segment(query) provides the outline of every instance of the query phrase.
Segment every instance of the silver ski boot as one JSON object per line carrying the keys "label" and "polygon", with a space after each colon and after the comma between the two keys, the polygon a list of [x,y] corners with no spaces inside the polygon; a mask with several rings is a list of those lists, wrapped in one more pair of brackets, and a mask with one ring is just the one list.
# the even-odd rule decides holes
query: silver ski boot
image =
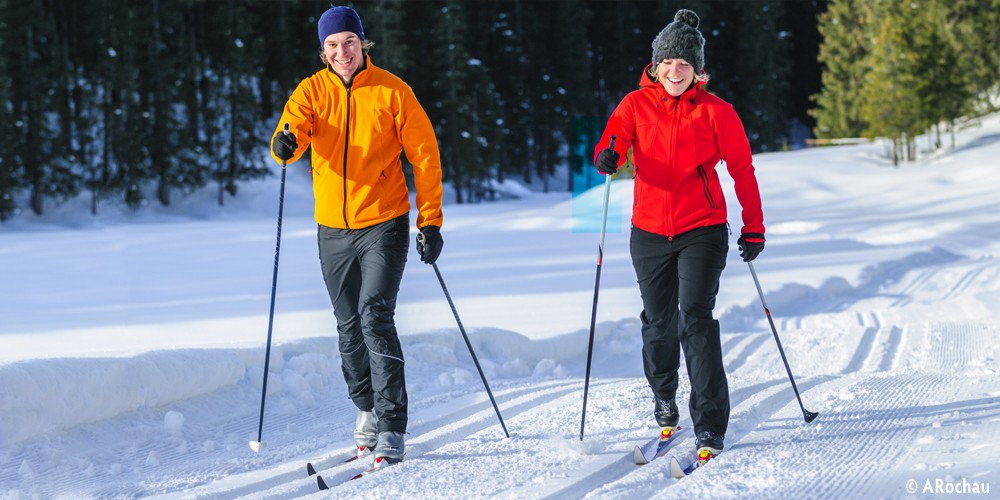
{"label": "silver ski boot", "polygon": [[357,412],[354,433],[354,438],[356,443],[358,457],[370,453],[377,443],[378,439],[378,434],[376,426],[377,420],[373,411],[363,411],[359,409]]}
{"label": "silver ski boot", "polygon": [[378,433],[378,441],[375,450],[375,467],[385,464],[393,464],[402,461],[405,453],[404,434],[399,432],[384,431]]}

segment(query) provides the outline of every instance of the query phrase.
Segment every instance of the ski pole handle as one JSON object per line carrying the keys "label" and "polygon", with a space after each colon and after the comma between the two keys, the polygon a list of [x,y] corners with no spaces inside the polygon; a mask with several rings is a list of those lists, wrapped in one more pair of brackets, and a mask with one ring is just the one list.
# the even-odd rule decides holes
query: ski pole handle
{"label": "ski pole handle", "polygon": [[290,125],[289,121],[284,123],[283,132],[286,137],[290,135]]}

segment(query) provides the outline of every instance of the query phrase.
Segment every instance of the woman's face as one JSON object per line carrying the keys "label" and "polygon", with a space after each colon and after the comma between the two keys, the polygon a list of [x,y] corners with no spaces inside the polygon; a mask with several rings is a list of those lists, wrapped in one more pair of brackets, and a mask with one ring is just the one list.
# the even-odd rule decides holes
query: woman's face
{"label": "woman's face", "polygon": [[693,66],[684,60],[679,59],[665,59],[657,64],[657,74],[659,83],[664,87],[668,94],[675,97],[679,96],[690,87],[694,80],[695,74]]}
{"label": "woman's face", "polygon": [[363,45],[359,37],[354,32],[346,31],[329,35],[324,42],[323,50],[327,61],[333,71],[339,75],[346,83],[350,83],[355,73],[363,62]]}

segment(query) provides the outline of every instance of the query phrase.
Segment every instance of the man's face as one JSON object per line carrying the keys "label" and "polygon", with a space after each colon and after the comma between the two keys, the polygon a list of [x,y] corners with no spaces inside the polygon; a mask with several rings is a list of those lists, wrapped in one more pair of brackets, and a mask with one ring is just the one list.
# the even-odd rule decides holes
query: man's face
{"label": "man's face", "polygon": [[332,34],[325,39],[323,48],[326,59],[333,71],[339,75],[346,82],[350,82],[358,68],[362,65],[363,59],[362,41],[355,33],[348,31]]}

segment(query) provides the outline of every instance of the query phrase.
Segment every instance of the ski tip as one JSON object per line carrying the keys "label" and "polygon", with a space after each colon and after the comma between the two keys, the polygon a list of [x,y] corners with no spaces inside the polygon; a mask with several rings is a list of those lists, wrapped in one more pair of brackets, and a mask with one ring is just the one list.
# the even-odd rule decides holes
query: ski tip
{"label": "ski tip", "polygon": [[330,488],[329,487],[321,476],[317,475],[317,483],[319,490],[327,490]]}
{"label": "ski tip", "polygon": [[644,465],[648,463],[644,456],[640,447],[636,446],[633,451],[633,458],[636,465]]}
{"label": "ski tip", "polygon": [[676,457],[670,457],[669,469],[671,476],[677,479],[683,478],[687,475],[680,463]]}
{"label": "ski tip", "polygon": [[312,463],[307,462],[306,467],[307,472],[308,476],[311,476],[316,475],[317,472],[315,468]]}

